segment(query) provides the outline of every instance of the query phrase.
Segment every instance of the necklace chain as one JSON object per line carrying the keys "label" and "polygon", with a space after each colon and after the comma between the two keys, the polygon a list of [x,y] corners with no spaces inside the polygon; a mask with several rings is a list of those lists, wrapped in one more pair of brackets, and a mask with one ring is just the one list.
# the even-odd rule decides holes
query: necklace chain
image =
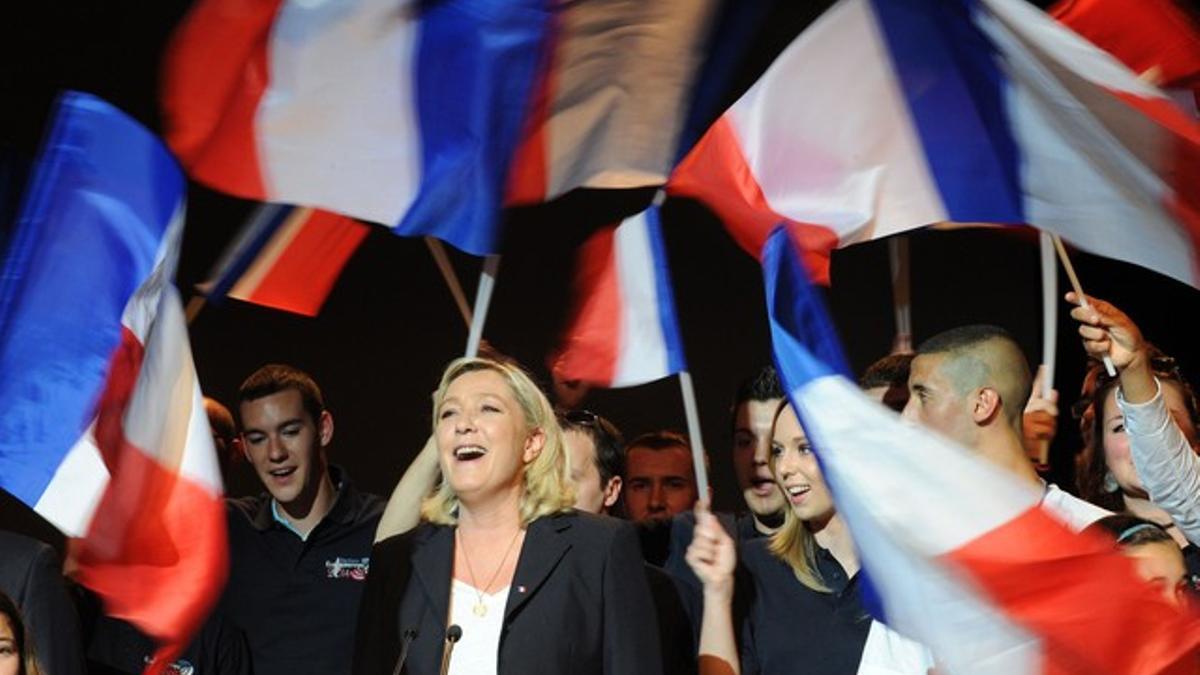
{"label": "necklace chain", "polygon": [[485,586],[481,590],[478,585],[461,532],[461,530],[456,531],[463,554],[463,558],[472,583],[472,589],[477,596],[477,602],[473,608],[473,612],[480,617],[486,616],[487,608],[484,602],[484,596],[497,579],[522,530],[518,528],[514,534],[497,568]]}

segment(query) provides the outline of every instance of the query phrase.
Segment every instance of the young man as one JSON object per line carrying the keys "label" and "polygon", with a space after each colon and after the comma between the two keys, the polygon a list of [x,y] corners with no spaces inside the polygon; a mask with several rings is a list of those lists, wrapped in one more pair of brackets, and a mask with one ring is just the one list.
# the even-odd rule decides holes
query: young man
{"label": "young man", "polygon": [[625,452],[626,472],[624,484],[624,505],[629,519],[635,522],[666,521],[681,513],[690,511],[698,498],[695,474],[693,469],[691,447],[686,437],[671,431],[660,431],[642,435],[630,442]]}
{"label": "young man", "polygon": [[621,496],[625,471],[625,461],[621,434],[607,419],[583,409],[559,413],[559,422],[564,432],[564,439],[571,463],[571,477],[576,489],[576,509],[590,513],[610,514]]}
{"label": "young man", "polygon": [[229,500],[230,575],[219,609],[246,633],[256,675],[267,675],[302,672],[349,673],[359,601],[369,566],[369,555],[383,504],[377,496],[357,492],[344,472],[328,463],[327,451],[333,437],[334,423],[315,382],[306,373],[287,365],[265,365],[242,383],[237,400],[245,455],[267,491],[260,496]]}
{"label": "young man", "polygon": [[1001,328],[985,325],[971,325],[950,330],[930,338],[918,348],[917,357],[912,361],[909,382],[910,398],[903,412],[904,417],[932,428],[1014,475],[1044,489],[1043,507],[1077,531],[1110,513],[1042,481],[1026,454],[1022,426],[1023,413],[1031,391],[1031,372],[1027,361],[1014,339]]}
{"label": "young man", "polygon": [[752,377],[745,380],[738,387],[732,408],[733,434],[732,458],[736,477],[749,513],[737,517],[735,526],[737,539],[742,540],[768,535],[782,524],[785,500],[774,480],[769,467],[772,428],[775,414],[783,400],[784,394],[775,370],[772,366],[766,366]]}

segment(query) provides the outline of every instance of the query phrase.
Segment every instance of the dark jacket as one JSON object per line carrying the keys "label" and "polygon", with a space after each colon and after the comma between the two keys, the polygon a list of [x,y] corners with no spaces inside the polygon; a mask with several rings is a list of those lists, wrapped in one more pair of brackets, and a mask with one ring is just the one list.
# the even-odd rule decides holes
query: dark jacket
{"label": "dark jacket", "polygon": [[[659,673],[661,668],[655,613],[635,533],[630,524],[603,516],[569,512],[538,519],[529,525],[509,593],[498,653],[498,672],[502,675],[634,675]],[[440,670],[448,614],[455,539],[453,527],[423,524],[414,530],[379,542],[372,552],[372,568],[360,613],[353,672],[362,675],[391,674],[399,654],[402,633],[416,629],[407,657],[405,671],[410,675],[437,675]]]}
{"label": "dark jacket", "polygon": [[47,544],[15,533],[0,531],[0,589],[12,599],[21,612],[27,631],[31,634],[45,672],[54,675],[72,675],[85,673],[79,619],[63,578],[58,557],[54,550]]}

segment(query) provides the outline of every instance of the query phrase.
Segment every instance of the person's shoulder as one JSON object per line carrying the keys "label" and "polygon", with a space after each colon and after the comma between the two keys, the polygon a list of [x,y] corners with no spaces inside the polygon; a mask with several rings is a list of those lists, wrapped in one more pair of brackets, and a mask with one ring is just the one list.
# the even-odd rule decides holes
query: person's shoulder
{"label": "person's shoulder", "polygon": [[748,539],[738,542],[738,549],[739,559],[745,567],[752,569],[760,569],[765,566],[783,564],[770,549],[770,537],[759,537],[752,539]]}
{"label": "person's shoulder", "polygon": [[0,529],[0,551],[3,551],[6,558],[23,557],[31,560],[48,554],[54,555],[54,548],[43,541],[18,533]]}
{"label": "person's shoulder", "polygon": [[380,540],[374,543],[372,547],[372,560],[383,559],[394,559],[400,556],[407,555],[427,542],[439,533],[450,528],[443,525],[438,525],[423,521],[416,526],[416,527]]}
{"label": "person's shoulder", "polygon": [[1043,507],[1074,530],[1079,531],[1096,521],[1113,514],[1111,512],[1065,491],[1053,484],[1048,484],[1042,502]]}

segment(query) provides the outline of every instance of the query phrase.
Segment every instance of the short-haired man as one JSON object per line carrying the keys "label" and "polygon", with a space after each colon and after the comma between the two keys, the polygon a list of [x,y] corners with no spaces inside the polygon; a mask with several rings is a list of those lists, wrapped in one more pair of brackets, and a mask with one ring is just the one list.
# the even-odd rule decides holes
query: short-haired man
{"label": "short-haired man", "polygon": [[1052,485],[1044,485],[1026,454],[1022,430],[1022,417],[1031,389],[1031,372],[1027,361],[1015,340],[1004,329],[987,325],[971,325],[946,331],[929,339],[920,346],[912,363],[909,380],[910,397],[903,413],[905,417],[935,430],[977,453],[985,459],[1020,478],[1045,490],[1042,506],[1075,529],[1080,530],[1109,513]]}
{"label": "short-haired man", "polygon": [[219,609],[245,631],[251,649],[254,673],[263,675],[303,672],[349,673],[359,601],[369,565],[369,555],[383,504],[380,498],[357,491],[343,471],[328,463],[327,450],[333,438],[333,419],[314,380],[304,372],[287,365],[267,365],[247,377],[238,392],[238,409],[245,455],[267,491],[260,496],[229,500],[230,576]]}
{"label": "short-haired man", "polygon": [[622,436],[615,426],[605,418],[586,410],[573,410],[559,413],[558,418],[564,433],[564,442],[570,457],[571,478],[576,488],[576,509],[591,513],[609,514],[614,508],[621,494],[625,469],[625,461]]}
{"label": "short-haired man", "polygon": [[859,381],[860,388],[870,397],[897,412],[902,411],[906,405],[909,397],[908,384],[910,368],[915,355],[911,353],[898,353],[885,356],[872,363],[864,372]]}
{"label": "short-haired man", "polygon": [[740,384],[736,392],[732,408],[733,446],[731,454],[736,478],[749,514],[737,517],[735,527],[737,539],[742,540],[770,534],[782,524],[785,501],[783,494],[776,483],[769,466],[772,429],[776,413],[785,397],[774,366],[766,366]]}
{"label": "short-haired man", "polygon": [[676,515],[691,510],[699,497],[692,461],[691,447],[687,438],[677,432],[660,431],[643,434],[629,443],[625,451],[626,473],[624,484],[624,503],[629,519],[635,522],[668,521]]}

